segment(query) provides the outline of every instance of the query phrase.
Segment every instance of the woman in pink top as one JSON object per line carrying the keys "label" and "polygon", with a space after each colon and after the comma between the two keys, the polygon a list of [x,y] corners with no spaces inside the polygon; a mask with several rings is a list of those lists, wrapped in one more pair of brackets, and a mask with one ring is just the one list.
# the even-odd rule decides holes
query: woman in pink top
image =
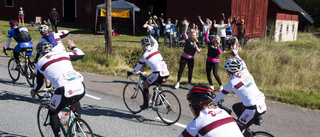
{"label": "woman in pink top", "polygon": [[222,51],[220,48],[220,37],[218,36],[216,36],[210,41],[208,37],[211,27],[208,27],[206,32],[205,39],[206,42],[208,46],[207,60],[206,64],[206,68],[207,78],[210,85],[210,88],[214,89],[213,84],[211,77],[211,69],[213,72],[213,74],[218,83],[220,87],[220,90],[224,89],[223,88],[220,78],[218,74],[219,62],[219,55],[221,55]]}

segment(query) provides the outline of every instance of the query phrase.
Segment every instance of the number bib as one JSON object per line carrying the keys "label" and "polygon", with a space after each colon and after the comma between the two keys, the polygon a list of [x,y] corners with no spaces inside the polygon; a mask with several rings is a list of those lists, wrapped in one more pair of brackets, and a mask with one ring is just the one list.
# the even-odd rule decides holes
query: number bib
{"label": "number bib", "polygon": [[253,77],[248,73],[245,73],[245,74],[241,76],[240,80],[244,85],[244,86],[248,87],[252,85],[254,81]]}
{"label": "number bib", "polygon": [[68,81],[70,81],[77,80],[82,78],[81,74],[80,74],[75,71],[69,71],[67,72],[66,72],[62,74],[64,78]]}

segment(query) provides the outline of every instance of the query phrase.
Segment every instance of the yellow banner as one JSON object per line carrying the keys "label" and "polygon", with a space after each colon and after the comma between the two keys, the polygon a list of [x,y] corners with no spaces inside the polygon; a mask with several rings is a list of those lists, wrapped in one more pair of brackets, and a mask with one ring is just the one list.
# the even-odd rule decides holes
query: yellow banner
{"label": "yellow banner", "polygon": [[101,9],[101,17],[106,17],[106,10],[105,9]]}
{"label": "yellow banner", "polygon": [[[112,10],[111,15],[112,17],[125,18],[130,18],[130,11],[128,10]],[[101,17],[106,17],[106,10],[105,9],[101,9]]]}
{"label": "yellow banner", "polygon": [[128,10],[112,10],[111,15],[112,17],[125,18],[130,18],[130,11]]}

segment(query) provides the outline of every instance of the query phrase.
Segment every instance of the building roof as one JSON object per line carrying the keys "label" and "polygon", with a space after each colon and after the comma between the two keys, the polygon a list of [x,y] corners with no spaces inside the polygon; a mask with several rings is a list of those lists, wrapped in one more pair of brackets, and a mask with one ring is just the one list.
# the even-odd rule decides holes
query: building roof
{"label": "building roof", "polygon": [[314,21],[311,16],[298,5],[292,0],[272,0],[278,7],[282,9],[291,11],[298,12],[307,19],[310,23],[314,23]]}
{"label": "building roof", "polygon": [[272,0],[279,8],[291,11],[299,12],[303,12],[304,10],[292,0]]}

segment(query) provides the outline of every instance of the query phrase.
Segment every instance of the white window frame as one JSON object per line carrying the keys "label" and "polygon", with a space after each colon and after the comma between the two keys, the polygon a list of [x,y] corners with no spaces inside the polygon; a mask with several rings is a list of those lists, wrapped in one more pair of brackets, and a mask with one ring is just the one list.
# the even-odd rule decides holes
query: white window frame
{"label": "white window frame", "polygon": [[12,1],[12,6],[8,6],[7,4],[7,0],[5,0],[5,6],[8,7],[14,7],[14,0],[10,0]]}

